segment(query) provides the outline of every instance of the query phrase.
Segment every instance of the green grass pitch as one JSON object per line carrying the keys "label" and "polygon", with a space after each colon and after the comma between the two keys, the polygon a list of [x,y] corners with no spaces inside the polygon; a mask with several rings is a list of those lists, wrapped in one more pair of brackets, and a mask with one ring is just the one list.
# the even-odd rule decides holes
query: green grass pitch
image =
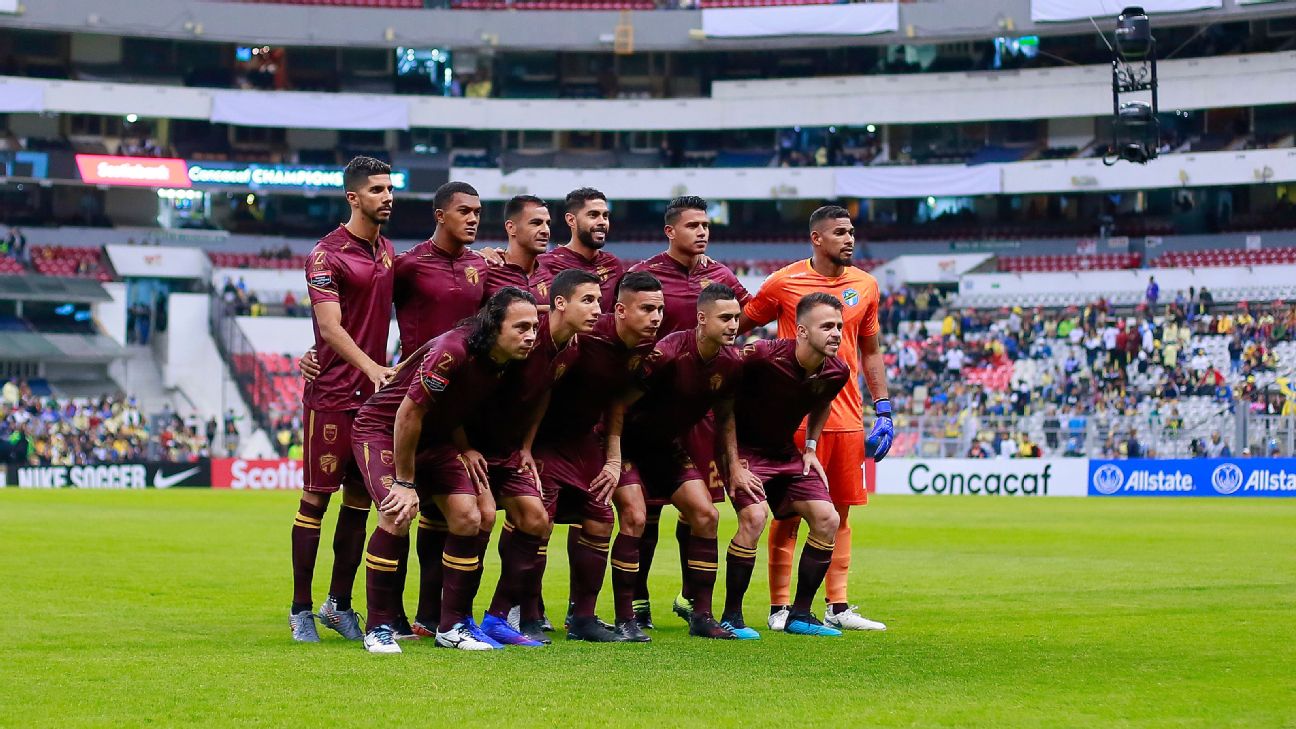
{"label": "green grass pitch", "polygon": [[[0,669],[0,726],[449,726],[840,727],[895,726],[1296,726],[1296,500],[1146,500],[881,497],[856,513],[852,597],[891,630],[827,640],[767,634],[761,642],[706,642],[690,639],[667,607],[678,579],[674,540],[666,528],[654,573],[656,629],[652,645],[555,644],[547,649],[472,655],[406,643],[403,656],[370,656],[329,632],[320,646],[291,644],[286,621],[290,583],[288,540],[295,493],[165,492],[24,492],[0,490],[1,607],[6,618]],[[567,582],[562,534],[558,534],[545,588],[550,606],[562,606]],[[752,623],[764,623],[765,571],[759,568],[746,604]],[[317,602],[326,588],[334,510],[328,514],[316,584]],[[494,546],[477,611],[494,586]],[[363,610],[363,576],[355,597]],[[733,532],[727,512],[721,537]],[[611,614],[606,592],[599,612]]]}

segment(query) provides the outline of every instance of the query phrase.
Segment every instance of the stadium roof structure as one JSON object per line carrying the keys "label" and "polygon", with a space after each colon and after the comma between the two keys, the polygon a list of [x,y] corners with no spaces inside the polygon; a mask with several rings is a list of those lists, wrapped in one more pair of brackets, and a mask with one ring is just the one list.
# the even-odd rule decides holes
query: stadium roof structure
{"label": "stadium roof structure", "polygon": [[31,275],[21,276],[0,276],[0,299],[19,301],[39,301],[69,303],[94,303],[111,301],[112,298],[98,281],[87,279]]}
{"label": "stadium roof structure", "polygon": [[88,363],[95,362],[109,362],[126,356],[125,349],[109,337],[101,334],[44,334],[33,332],[0,332],[0,348],[6,361],[35,361],[58,360],[64,362]]}

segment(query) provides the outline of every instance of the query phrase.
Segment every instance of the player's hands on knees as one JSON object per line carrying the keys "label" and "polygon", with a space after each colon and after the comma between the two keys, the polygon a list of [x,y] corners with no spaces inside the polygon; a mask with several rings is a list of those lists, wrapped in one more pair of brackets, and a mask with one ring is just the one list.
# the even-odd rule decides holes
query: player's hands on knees
{"label": "player's hands on knees", "polygon": [[746,468],[740,466],[730,470],[729,487],[729,495],[732,501],[739,493],[744,493],[755,500],[763,500],[765,496],[762,481]]}
{"label": "player's hands on knees", "polygon": [[531,452],[526,449],[519,450],[519,473],[529,473],[542,497],[544,493],[541,483],[540,475],[538,466]]}
{"label": "player's hands on knees", "polygon": [[460,457],[478,494],[484,494],[489,490],[488,465],[486,460],[480,452],[470,448],[461,452]]}
{"label": "player's hands on knees", "polygon": [[309,383],[314,380],[319,376],[321,372],[316,355],[316,349],[313,347],[304,353],[299,359],[297,363],[304,380]]}
{"label": "player's hands on knees", "polygon": [[614,460],[608,460],[601,471],[590,484],[592,493],[602,503],[610,503],[611,496],[620,481],[622,462]]}
{"label": "player's hands on knees", "polygon": [[375,364],[366,374],[377,391],[390,382],[396,374],[396,369]]}
{"label": "player's hands on knees", "polygon": [[814,450],[808,450],[803,453],[803,475],[808,475],[812,470],[819,475],[825,485],[828,485],[828,479],[825,471]]}
{"label": "player's hands on knees", "polygon": [[865,443],[866,456],[871,456],[875,462],[880,462],[888,453],[893,441],[895,432],[891,406],[889,399],[884,398],[875,402],[875,409],[877,416],[874,426],[867,436]]}
{"label": "player's hands on knees", "polygon": [[420,505],[417,492],[412,482],[401,481],[397,480],[393,485],[386,497],[378,507],[381,513],[395,522],[398,528],[403,528],[411,523],[418,513]]}

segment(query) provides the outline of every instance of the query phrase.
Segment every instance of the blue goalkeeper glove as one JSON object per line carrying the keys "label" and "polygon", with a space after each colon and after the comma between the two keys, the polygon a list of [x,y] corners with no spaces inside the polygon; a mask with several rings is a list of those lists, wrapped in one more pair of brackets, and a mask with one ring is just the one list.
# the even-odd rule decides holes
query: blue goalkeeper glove
{"label": "blue goalkeeper glove", "polygon": [[895,433],[890,400],[885,398],[875,402],[876,422],[866,439],[866,455],[871,456],[875,462],[880,462],[887,454],[891,447]]}

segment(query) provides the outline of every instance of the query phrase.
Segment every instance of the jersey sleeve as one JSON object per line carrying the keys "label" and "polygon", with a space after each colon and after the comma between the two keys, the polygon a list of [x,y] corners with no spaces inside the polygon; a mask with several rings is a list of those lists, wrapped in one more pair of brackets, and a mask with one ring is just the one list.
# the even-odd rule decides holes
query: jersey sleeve
{"label": "jersey sleeve", "polygon": [[779,315],[780,303],[779,294],[783,286],[783,278],[776,275],[766,280],[755,295],[745,304],[743,312],[747,317],[758,325],[763,325],[775,320]]}
{"label": "jersey sleeve", "polygon": [[866,280],[868,287],[868,295],[865,303],[866,307],[860,323],[860,337],[866,337],[877,335],[880,331],[879,318],[879,308],[880,294],[876,279],[871,278]]}
{"label": "jersey sleeve", "polygon": [[740,306],[745,307],[753,300],[752,296],[739,279],[732,271],[726,269],[727,279],[724,283],[730,287],[735,293]]}
{"label": "jersey sleeve", "polygon": [[412,401],[424,407],[429,407],[440,399],[455,378],[457,372],[466,360],[466,354],[454,338],[444,336],[436,339],[420,364],[418,375],[410,385],[406,394]]}
{"label": "jersey sleeve", "polygon": [[308,256],[305,273],[310,301],[312,306],[322,303],[335,302],[340,302],[339,275],[334,261],[327,251],[317,246]]}

